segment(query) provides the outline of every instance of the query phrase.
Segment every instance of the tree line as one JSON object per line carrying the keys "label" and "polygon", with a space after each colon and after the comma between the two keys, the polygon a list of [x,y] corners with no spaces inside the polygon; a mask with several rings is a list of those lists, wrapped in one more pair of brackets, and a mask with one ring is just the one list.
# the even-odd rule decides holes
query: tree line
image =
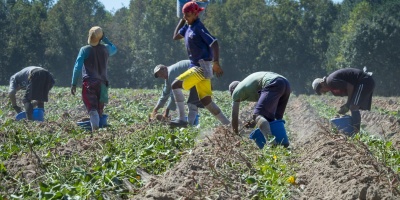
{"label": "tree line", "polygon": [[[314,78],[325,76],[337,69],[348,67],[361,68],[366,67],[373,72],[376,83],[375,95],[388,96],[400,95],[399,85],[400,63],[400,6],[400,0],[345,0],[339,4],[328,0],[211,0],[206,10],[203,22],[210,32],[217,37],[220,47],[220,62],[224,72],[223,78],[213,78],[213,89],[225,91],[232,80],[240,80],[255,71],[273,71],[283,75],[290,81],[294,94],[312,94],[311,83]],[[56,80],[56,86],[70,86],[73,66],[80,47],[87,44],[87,37],[89,28],[96,25],[101,26],[107,36],[118,48],[118,53],[109,59],[109,78],[111,87],[153,88],[163,82],[153,79],[152,70],[158,64],[169,65],[188,58],[183,42],[172,40],[173,32],[179,20],[176,15],[176,0],[131,0],[129,6],[112,12],[106,11],[103,4],[96,0],[0,0],[0,75],[0,85],[7,85],[11,75],[27,66],[41,66],[52,72]]]}

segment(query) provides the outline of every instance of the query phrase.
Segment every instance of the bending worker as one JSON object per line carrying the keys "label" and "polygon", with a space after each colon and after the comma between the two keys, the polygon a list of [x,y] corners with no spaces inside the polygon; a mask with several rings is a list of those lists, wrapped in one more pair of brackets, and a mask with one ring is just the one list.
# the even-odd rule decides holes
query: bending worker
{"label": "bending worker", "polygon": [[[232,116],[232,128],[235,133],[238,133],[238,124],[239,108],[240,102],[245,101],[257,102],[253,112],[253,119],[256,123],[256,125],[260,130],[266,139],[270,138],[274,134],[271,132],[270,123],[276,120],[282,120],[291,92],[291,88],[287,79],[281,75],[273,72],[267,72],[264,71],[251,74],[241,81],[234,81],[228,86],[233,100],[231,118]],[[285,146],[286,147],[290,145],[286,134],[281,137],[283,141],[274,141],[277,143]]]}
{"label": "bending worker", "polygon": [[[184,60],[176,63],[170,66],[166,66],[161,64],[156,66],[154,69],[154,74],[155,78],[165,79],[165,83],[163,88],[162,93],[156,105],[153,110],[152,115],[152,119],[156,116],[159,109],[163,107],[169,98],[167,106],[163,114],[163,119],[168,119],[170,110],[176,110],[176,106],[174,97],[172,91],[171,85],[174,80],[181,74],[187,70],[190,66],[190,60]],[[190,91],[189,97],[187,103],[189,111],[188,114],[188,123],[193,125],[197,114],[198,114],[198,108],[204,108],[204,107],[199,100],[196,88],[192,87]]]}
{"label": "bending worker", "polygon": [[361,116],[359,110],[371,110],[372,96],[375,87],[375,83],[372,77],[372,72],[366,72],[366,68],[363,70],[352,68],[346,68],[344,69],[340,69],[332,73],[326,77],[321,78],[317,78],[312,82],[312,87],[317,94],[320,95],[330,91],[334,96],[347,96],[347,102],[341,106],[338,113],[344,115],[350,110],[352,118],[352,126],[356,129],[355,132],[356,133],[360,130],[361,120]]}

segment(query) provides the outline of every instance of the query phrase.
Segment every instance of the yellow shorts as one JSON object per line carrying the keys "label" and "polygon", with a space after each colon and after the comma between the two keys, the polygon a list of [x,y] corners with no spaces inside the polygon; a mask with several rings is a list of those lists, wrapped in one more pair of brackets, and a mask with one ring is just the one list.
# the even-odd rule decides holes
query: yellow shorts
{"label": "yellow shorts", "polygon": [[205,79],[203,75],[202,69],[198,67],[192,67],[186,71],[176,78],[176,80],[183,81],[182,86],[184,90],[189,90],[194,86],[195,86],[198,93],[199,99],[202,99],[207,96],[212,96],[211,85],[211,80],[209,79]]}

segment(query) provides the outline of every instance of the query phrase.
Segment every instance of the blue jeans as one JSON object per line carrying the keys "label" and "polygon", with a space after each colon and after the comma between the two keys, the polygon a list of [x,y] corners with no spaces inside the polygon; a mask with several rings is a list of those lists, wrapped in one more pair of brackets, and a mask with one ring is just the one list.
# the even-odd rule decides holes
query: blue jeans
{"label": "blue jeans", "polygon": [[[184,4],[187,4],[185,3],[192,1],[190,0],[177,0],[177,17],[179,18],[183,18],[182,7],[183,9]],[[203,2],[197,1],[196,3],[201,7],[205,9],[199,14],[199,17],[202,19],[203,16],[206,8],[209,2],[210,1]]]}

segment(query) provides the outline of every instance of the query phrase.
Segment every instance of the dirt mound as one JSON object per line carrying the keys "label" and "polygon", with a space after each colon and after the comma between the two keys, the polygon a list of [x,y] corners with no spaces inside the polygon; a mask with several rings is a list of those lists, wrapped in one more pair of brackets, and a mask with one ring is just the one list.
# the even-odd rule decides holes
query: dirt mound
{"label": "dirt mound", "polygon": [[361,143],[350,143],[345,136],[339,134],[335,135],[330,133],[329,124],[324,120],[319,120],[313,109],[312,109],[301,96],[293,99],[288,108],[289,112],[287,113],[291,122],[288,127],[292,133],[292,142],[294,150],[298,156],[295,162],[299,164],[296,182],[298,186],[294,192],[293,199],[307,199],[311,198],[320,199],[399,199],[399,194],[395,187],[398,183],[398,175],[394,174],[390,169],[377,162],[366,147]]}
{"label": "dirt mound", "polygon": [[[196,146],[187,156],[183,157],[181,162],[163,175],[158,177],[152,176],[148,178],[146,186],[142,188],[141,193],[133,199],[179,199],[185,197],[182,199],[242,199],[246,197],[251,190],[247,184],[241,181],[241,170],[253,170],[252,164],[245,154],[249,152],[257,152],[254,145],[242,146],[241,137],[234,135],[225,127],[220,127],[215,130],[204,133],[205,137],[203,141]],[[236,171],[232,171],[226,164],[237,166]]]}

